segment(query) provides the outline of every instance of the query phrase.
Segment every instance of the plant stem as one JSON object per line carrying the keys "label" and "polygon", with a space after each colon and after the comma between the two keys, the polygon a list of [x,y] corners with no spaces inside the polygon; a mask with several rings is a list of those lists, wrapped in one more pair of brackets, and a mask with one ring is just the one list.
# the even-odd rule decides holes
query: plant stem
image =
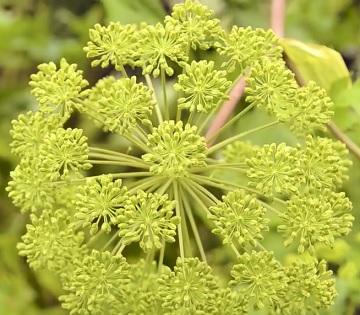
{"label": "plant stem", "polygon": [[185,211],[189,220],[192,230],[194,234],[195,240],[199,250],[202,259],[206,264],[207,262],[205,251],[203,247],[199,232],[194,217],[192,213],[191,206],[190,206],[188,198],[184,198],[183,202]]}
{"label": "plant stem", "polygon": [[129,187],[128,193],[133,194],[131,193],[136,193],[139,189],[149,192],[147,189],[151,188],[151,190],[155,190],[156,189],[162,184],[160,180],[159,182],[159,178],[149,177],[151,178],[145,178],[140,181],[135,182],[134,185],[127,185],[128,189]]}
{"label": "plant stem", "polygon": [[278,37],[281,38],[284,36],[284,26],[285,8],[285,4],[286,0],[272,0],[271,3],[271,28]]}
{"label": "plant stem", "polygon": [[155,102],[156,102],[155,106],[155,110],[157,115],[158,122],[160,125],[163,121],[163,120],[161,112],[157,98],[155,92],[155,90],[152,83],[150,76],[147,73],[145,76],[145,79],[149,88],[153,91],[153,95],[152,96]]}
{"label": "plant stem", "polygon": [[115,151],[99,148],[93,147],[89,147],[90,154],[93,153],[103,154],[105,156],[114,156],[121,157],[126,160],[133,160],[137,162],[143,162],[143,160],[137,157],[133,156],[123,153]]}
{"label": "plant stem", "polygon": [[129,161],[118,161],[100,160],[86,160],[93,165],[97,164],[98,165],[110,165],[127,166],[131,166],[141,168],[148,169],[148,166],[146,165],[139,165],[132,163],[127,162]]}
{"label": "plant stem", "polygon": [[[216,132],[223,126],[228,119],[242,95],[244,91],[246,85],[245,81],[245,77],[241,77],[236,83],[231,91],[229,95],[230,99],[224,103],[212,124],[205,137],[207,139],[211,139]],[[209,142],[208,144],[209,148],[213,142]]]}
{"label": "plant stem", "polygon": [[335,137],[339,140],[345,144],[349,151],[355,155],[359,160],[360,158],[360,147],[355,144],[345,133],[341,131],[341,129],[331,120],[328,125],[328,128]]}
{"label": "plant stem", "polygon": [[108,161],[117,162],[128,163],[129,166],[137,167],[142,168],[149,169],[149,165],[146,164],[142,159],[136,158],[126,155],[123,156],[111,155],[100,153],[92,152],[90,151],[88,155],[89,158],[97,158]]}
{"label": "plant stem", "polygon": [[243,110],[230,120],[215,133],[210,137],[212,138],[207,139],[208,145],[208,146],[212,144],[215,140],[217,136],[221,133],[227,128],[233,124],[239,119],[243,116],[255,106],[255,103],[254,103],[243,109]]}
{"label": "plant stem", "polygon": [[161,75],[161,81],[163,96],[164,107],[165,115],[165,120],[169,120],[169,111],[167,99],[166,84],[165,72],[163,68],[162,67],[160,71]]}
{"label": "plant stem", "polygon": [[[235,188],[242,189],[250,193],[252,193],[258,196],[266,198],[261,192],[255,189],[232,182],[213,177],[209,178],[205,176],[197,174],[192,174],[191,179],[201,185],[205,185],[227,191],[231,191]],[[282,204],[286,205],[286,201],[283,200],[279,198],[274,197],[274,201],[276,201]]]}
{"label": "plant stem", "polygon": [[161,246],[158,262],[158,274],[161,274],[161,269],[163,265],[165,251],[166,245],[165,239],[163,239],[162,242],[162,248]]}
{"label": "plant stem", "polygon": [[117,232],[115,233],[114,234],[102,248],[101,251],[105,251],[108,247],[118,236]]}
{"label": "plant stem", "polygon": [[184,250],[186,257],[191,257],[193,256],[190,238],[190,235],[187,222],[187,214],[184,201],[187,199],[186,195],[183,191],[181,185],[178,185],[179,191],[179,195],[184,197],[177,201],[180,203],[181,215],[181,223],[183,227],[184,245]]}
{"label": "plant stem", "polygon": [[258,127],[247,131],[240,134],[236,135],[221,142],[212,147],[208,150],[208,155],[231,143],[244,137],[251,134],[275,125],[279,123],[277,120],[272,122]]}
{"label": "plant stem", "polygon": [[[136,177],[141,177],[150,176],[154,175],[150,172],[125,172],[123,173],[112,173],[113,178],[123,178]],[[102,175],[96,175],[98,176],[94,176],[94,177],[98,177]]]}
{"label": "plant stem", "polygon": [[[183,235],[182,226],[182,222],[180,222],[178,225],[178,236],[179,246],[180,256],[183,261],[185,257],[184,246]],[[184,219],[181,215],[181,206],[178,201],[181,200],[179,196],[178,182],[175,181],[173,186],[174,190],[174,195],[176,202],[176,215],[181,218],[181,221]]]}
{"label": "plant stem", "polygon": [[201,185],[200,185],[195,181],[192,180],[187,182],[187,183],[194,191],[198,191],[199,192],[208,198],[208,201],[209,205],[212,204],[217,204],[219,201],[210,191]]}
{"label": "plant stem", "polygon": [[127,134],[123,134],[124,137],[131,142],[132,142],[141,149],[145,152],[151,153],[151,149],[143,142],[139,139],[133,136],[134,135]]}

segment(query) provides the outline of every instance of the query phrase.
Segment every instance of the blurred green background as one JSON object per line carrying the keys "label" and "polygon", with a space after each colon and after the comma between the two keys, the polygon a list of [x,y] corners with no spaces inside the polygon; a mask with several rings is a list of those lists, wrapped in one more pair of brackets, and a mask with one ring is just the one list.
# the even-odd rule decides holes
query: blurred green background
{"label": "blurred green background", "polygon": [[[61,0],[0,0],[0,258],[0,314],[10,315],[53,314],[67,314],[60,308],[56,297],[60,294],[59,282],[48,272],[35,272],[29,269],[25,260],[17,255],[16,244],[23,233],[28,219],[13,207],[5,191],[10,172],[18,161],[11,155],[9,146],[11,122],[20,113],[35,109],[36,105],[29,92],[28,82],[30,74],[37,72],[36,68],[39,63],[52,61],[57,62],[63,56],[71,63],[77,63],[80,69],[84,70],[86,79],[92,84],[102,77],[110,73],[112,69],[92,69],[82,50],[88,39],[88,29],[96,23],[106,24],[110,21],[119,21],[123,23],[138,23],[142,21],[153,23],[163,20],[164,16],[170,12],[173,4],[182,1],[160,0]],[[303,41],[326,45],[340,52],[344,59],[351,73],[351,78],[355,82],[360,74],[360,0],[287,0],[285,36]],[[328,314],[360,314],[360,235],[357,220],[352,234],[344,241],[338,242],[334,251],[322,250],[323,256],[329,260],[338,277],[339,299],[334,309]],[[270,19],[270,0],[202,0],[201,2],[213,9],[225,28],[229,29],[233,25],[268,28]],[[345,133],[360,145],[360,85],[358,81],[353,87],[344,107],[335,118]],[[354,204],[354,214],[359,220],[360,192],[360,164],[358,158],[352,157],[354,164],[350,173],[350,180],[344,188]],[[276,142],[292,139],[290,134],[279,128],[271,134],[264,134],[252,139],[255,143]],[[249,128],[253,122],[268,119],[262,112],[252,111],[246,124],[237,128]],[[344,89],[339,84],[331,96],[339,102],[344,102]],[[204,53],[203,57],[210,58],[211,54]]]}

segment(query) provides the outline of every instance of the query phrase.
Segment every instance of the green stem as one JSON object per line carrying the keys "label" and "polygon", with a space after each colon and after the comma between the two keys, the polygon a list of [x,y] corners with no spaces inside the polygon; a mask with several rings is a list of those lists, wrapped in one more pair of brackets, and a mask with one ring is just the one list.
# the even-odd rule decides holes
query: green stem
{"label": "green stem", "polygon": [[198,117],[194,125],[197,126],[199,126],[201,121],[203,118],[204,114],[200,112],[198,115]]}
{"label": "green stem", "polygon": [[[197,195],[190,185],[192,184],[188,183],[185,185],[183,185],[184,189],[191,195],[193,199],[197,201],[202,209],[203,210],[205,215],[211,214],[210,213],[207,206],[204,203],[199,196],[200,195]],[[202,214],[201,216],[203,220],[205,217],[205,222],[207,219],[207,217]],[[210,198],[206,196],[206,195],[202,195],[205,196],[208,201],[209,199]]]}
{"label": "green stem", "polygon": [[215,139],[226,129],[232,125],[249,111],[255,106],[255,103],[252,104],[248,106],[231,119],[223,126],[208,139],[207,140],[208,143],[210,143]]}
{"label": "green stem", "polygon": [[163,265],[164,258],[166,245],[165,239],[163,239],[162,242],[162,246],[160,250],[159,258],[158,263],[158,274],[161,274],[161,270]]}
{"label": "green stem", "polygon": [[113,250],[112,253],[115,256],[120,255],[126,246],[124,243],[123,245],[121,241],[119,242],[118,243]]}
{"label": "green stem", "polygon": [[157,116],[158,122],[158,124],[162,124],[163,122],[163,120],[161,112],[159,105],[159,103],[156,96],[154,87],[153,86],[150,76],[147,74],[144,76],[146,81],[149,88],[153,91],[152,96],[153,99],[156,103],[154,108]]}
{"label": "green stem", "polygon": [[146,270],[150,270],[151,265],[154,259],[155,253],[155,248],[153,247],[147,254],[146,256],[144,269]]}
{"label": "green stem", "polygon": [[[123,173],[112,173],[113,178],[121,178],[138,177],[152,176],[153,174],[150,172],[127,172]],[[97,177],[99,176],[95,176],[93,177]]]}
{"label": "green stem", "polygon": [[181,206],[179,201],[181,200],[179,195],[178,182],[175,181],[173,187],[174,191],[174,195],[176,202],[177,200],[176,207],[176,215],[181,218],[181,222],[178,225],[178,234],[179,246],[180,256],[183,261],[185,259],[184,246],[183,238],[182,223],[183,219],[184,219],[181,214]]}
{"label": "green stem", "polygon": [[[182,110],[183,109],[179,108],[179,104],[177,104],[176,117],[176,121],[180,121],[181,120]],[[190,44],[189,44],[186,49],[186,56],[188,56],[189,58],[188,62],[190,62],[190,48]],[[181,90],[180,92],[179,90],[177,99],[180,99],[183,95],[184,94]],[[185,74],[185,67],[182,67],[182,74]]]}
{"label": "green stem", "polygon": [[209,205],[212,204],[216,204],[219,202],[218,198],[217,198],[207,189],[201,185],[200,185],[195,181],[190,180],[187,184],[193,188],[193,189],[198,191],[202,193],[203,195],[207,197],[210,202],[209,201]]}
{"label": "green stem", "polygon": [[219,164],[207,165],[206,168],[202,167],[196,168],[192,168],[189,172],[192,174],[200,172],[202,172],[210,170],[221,170],[219,169],[226,170],[230,170],[238,172],[246,172],[248,168],[246,164],[242,163],[235,163],[233,164],[229,163],[227,164]]}
{"label": "green stem", "polygon": [[210,120],[214,115],[216,111],[216,108],[214,108],[207,116],[198,129],[198,134],[201,134],[203,130],[206,126]]}
{"label": "green stem", "polygon": [[174,179],[175,178],[169,178],[164,185],[163,185],[156,190],[156,193],[160,195],[163,195],[171,184],[173,183]]}
{"label": "green stem", "polygon": [[104,156],[110,156],[108,157],[116,156],[124,159],[125,160],[129,160],[137,162],[142,162],[144,161],[140,158],[123,153],[115,151],[100,148],[90,147],[89,148],[89,155],[93,153],[104,154]]}
{"label": "green stem", "polygon": [[190,235],[187,223],[187,218],[185,214],[186,214],[185,203],[184,203],[187,198],[182,189],[182,185],[179,185],[179,195],[182,196],[181,200],[178,202],[181,202],[181,223],[183,227],[184,245],[184,250],[186,257],[191,257],[193,256],[190,238]]}
{"label": "green stem", "polygon": [[[197,213],[200,217],[203,223],[207,226],[210,231],[214,229],[216,227],[213,221],[209,220],[206,216],[211,213],[210,212],[205,204],[201,199],[203,196],[206,200],[210,200],[210,205],[212,202],[210,198],[202,193],[198,195],[193,191],[192,187],[191,187],[186,186],[188,185],[184,186],[185,190],[191,195],[198,204],[203,211],[198,211]],[[236,249],[236,253],[240,255]]]}
{"label": "green stem", "polygon": [[97,109],[92,108],[94,107],[89,106],[90,104],[79,98],[76,98],[74,101],[82,105],[87,109],[84,111],[83,112],[94,120],[98,122],[102,125],[105,125],[105,122],[101,119],[99,118],[102,118],[99,114]]}
{"label": "green stem", "polygon": [[[227,181],[213,177],[210,179],[207,177],[202,175],[196,174],[192,174],[191,177],[192,180],[195,181],[200,184],[206,185],[223,190],[227,191],[231,191],[236,188],[242,189],[250,193],[256,194],[258,197],[268,198],[265,196],[259,191],[255,189],[250,188],[250,187]],[[284,205],[286,205],[286,201],[276,197],[274,197],[274,201],[276,201]]]}
{"label": "green stem", "polygon": [[178,107],[177,108],[176,117],[176,121],[180,121],[181,119],[182,109]]}
{"label": "green stem", "polygon": [[207,218],[207,215],[211,213],[210,212],[205,204],[201,198],[204,198],[208,203],[209,199],[210,198],[205,195],[201,194],[197,195],[188,185],[183,185],[184,189],[188,192],[189,196],[190,194],[194,200],[199,206],[202,210],[200,211],[196,209],[198,208],[194,207],[197,211],[197,214],[205,225],[207,226],[210,231],[215,227],[214,223]]}
{"label": "green stem", "polygon": [[143,142],[139,139],[135,138],[133,135],[129,134],[123,134],[124,137],[131,142],[132,142],[141,149],[145,152],[151,153],[152,152],[150,148]]}
{"label": "green stem", "polygon": [[108,242],[102,247],[101,251],[105,251],[110,245],[118,236],[117,232],[116,234],[115,232]]}
{"label": "green stem", "polygon": [[187,124],[190,124],[190,126],[195,113],[193,110],[192,113],[191,111],[187,121]]}
{"label": "green stem", "polygon": [[240,257],[241,255],[233,243],[232,242],[230,246],[234,252],[236,256],[236,257]]}
{"label": "green stem", "polygon": [[146,190],[150,187],[152,192],[154,190],[161,185],[161,181],[159,181],[159,178],[155,177],[149,177],[151,178],[146,178],[141,181],[138,181],[136,182],[132,185],[128,185],[128,188],[133,187],[127,191],[131,194],[135,193],[140,189],[144,191],[151,192]]}
{"label": "green stem", "polygon": [[266,251],[267,251],[265,247],[258,242],[256,240],[257,246],[255,246],[261,249],[259,250]]}
{"label": "green stem", "polygon": [[161,81],[163,97],[164,106],[165,114],[165,120],[169,120],[169,111],[167,98],[166,83],[166,77],[165,72],[163,68],[161,68],[160,73],[161,77]]}
{"label": "green stem", "polygon": [[149,167],[146,165],[138,165],[133,163],[117,161],[113,161],[95,160],[87,160],[87,162],[91,163],[93,166],[94,164],[101,165],[110,165],[127,166],[140,168],[144,168],[146,169]]}
{"label": "green stem", "polygon": [[207,262],[206,256],[205,252],[200,236],[193,214],[191,210],[191,206],[190,206],[188,198],[184,198],[183,200],[184,208],[190,223],[195,239],[196,243],[200,253],[202,259],[206,264]]}
{"label": "green stem", "polygon": [[[264,206],[266,208],[274,212],[275,213],[279,216],[283,213],[281,212],[270,205],[260,200],[257,201]],[[286,203],[284,200],[283,202],[286,204]]]}
{"label": "green stem", "polygon": [[105,233],[104,230],[100,230],[99,232],[94,235],[92,235],[86,244],[89,247],[95,242]]}
{"label": "green stem", "polygon": [[141,138],[143,143],[147,143],[148,141],[147,135],[148,135],[140,125],[138,124],[136,128],[134,128],[134,130],[137,134],[138,137]]}
{"label": "green stem", "polygon": [[208,155],[209,155],[214,152],[227,145],[253,133],[260,131],[273,126],[280,123],[279,121],[275,121],[265,125],[252,129],[232,137],[225,140],[213,146],[209,149],[208,150]]}
{"label": "green stem", "polygon": [[124,163],[127,163],[128,166],[141,168],[148,169],[149,169],[149,165],[145,163],[142,159],[134,159],[130,158],[130,159],[113,155],[113,156],[101,154],[102,153],[90,153],[88,154],[89,158],[98,158],[104,160],[116,162],[116,161]]}
{"label": "green stem", "polygon": [[120,66],[120,69],[116,69],[121,71],[119,72],[123,73],[122,74],[124,78],[128,78],[128,75],[123,65]]}
{"label": "green stem", "polygon": [[192,180],[202,185],[205,185],[227,191],[231,191],[235,188],[239,188],[240,185],[220,179],[213,177],[210,178],[206,176],[197,174],[191,174],[190,177]]}

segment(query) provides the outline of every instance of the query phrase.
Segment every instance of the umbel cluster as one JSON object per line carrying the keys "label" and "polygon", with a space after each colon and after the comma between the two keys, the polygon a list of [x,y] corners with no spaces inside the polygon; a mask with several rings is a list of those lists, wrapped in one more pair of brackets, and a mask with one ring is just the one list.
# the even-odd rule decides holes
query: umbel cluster
{"label": "umbel cluster", "polygon": [[[343,143],[319,136],[332,116],[332,104],[325,91],[312,82],[301,88],[282,59],[282,49],[273,31],[238,27],[225,31],[211,11],[197,1],[187,0],[174,6],[172,14],[156,25],[124,25],[114,22],[104,26],[97,24],[89,32],[90,40],[84,49],[93,66],[113,67],[113,75],[102,78],[91,87],[77,66],[62,59],[58,65],[52,62],[39,65],[37,73],[31,76],[31,91],[38,103],[38,110],[20,115],[13,123],[11,148],[21,161],[12,173],[7,189],[13,202],[30,220],[18,249],[33,269],[47,268],[58,276],[65,291],[59,299],[70,314],[95,315],[119,314],[226,315],[251,313],[253,309],[265,309],[271,314],[308,314],[331,306],[336,298],[335,281],[325,261],[317,259],[317,243],[333,246],[334,239],[348,234],[352,228],[351,201],[339,190],[347,177],[346,172],[350,163]],[[210,136],[207,131],[229,96],[231,90],[240,78],[246,78],[245,105],[223,126]],[[299,140],[295,147],[285,143],[257,146],[244,140],[263,129],[269,132],[278,125],[285,125]],[[254,110],[266,110],[271,117],[270,122],[239,133],[235,127],[248,119],[246,114]],[[91,137],[95,129],[112,136],[111,143],[97,144]],[[71,115],[77,115],[86,122],[83,129],[66,127]],[[211,49],[218,56],[212,60],[196,60],[199,51]],[[288,249],[272,247],[264,240],[278,235],[283,238],[283,245]],[[281,259],[284,249],[292,259]],[[224,139],[215,141],[225,131],[228,136]]]}

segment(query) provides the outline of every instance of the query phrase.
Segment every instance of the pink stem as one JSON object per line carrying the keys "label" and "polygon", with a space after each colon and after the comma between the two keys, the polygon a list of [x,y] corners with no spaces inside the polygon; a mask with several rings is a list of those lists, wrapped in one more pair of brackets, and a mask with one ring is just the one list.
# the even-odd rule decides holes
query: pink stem
{"label": "pink stem", "polygon": [[[236,105],[242,96],[246,85],[245,81],[245,77],[242,77],[234,86],[230,93],[230,99],[226,102],[223,105],[213,122],[205,137],[206,139],[210,139],[218,130],[222,128],[230,116],[234,109]],[[271,27],[277,36],[283,37],[284,31],[285,4],[286,0],[271,0]],[[211,146],[215,140],[215,138],[212,142],[208,143],[208,147],[212,147]]]}
{"label": "pink stem", "polygon": [[[224,103],[222,107],[217,115],[214,120],[205,137],[206,139],[210,139],[220,128],[222,128],[228,119],[242,95],[246,85],[245,81],[245,77],[241,77],[238,81],[234,86],[229,95],[230,99]],[[215,139],[210,143],[208,143],[208,148],[212,145]]]}
{"label": "pink stem", "polygon": [[271,27],[274,32],[279,38],[283,38],[284,36],[284,27],[285,13],[285,9],[286,3],[285,5],[286,0],[272,0],[271,3]]}

